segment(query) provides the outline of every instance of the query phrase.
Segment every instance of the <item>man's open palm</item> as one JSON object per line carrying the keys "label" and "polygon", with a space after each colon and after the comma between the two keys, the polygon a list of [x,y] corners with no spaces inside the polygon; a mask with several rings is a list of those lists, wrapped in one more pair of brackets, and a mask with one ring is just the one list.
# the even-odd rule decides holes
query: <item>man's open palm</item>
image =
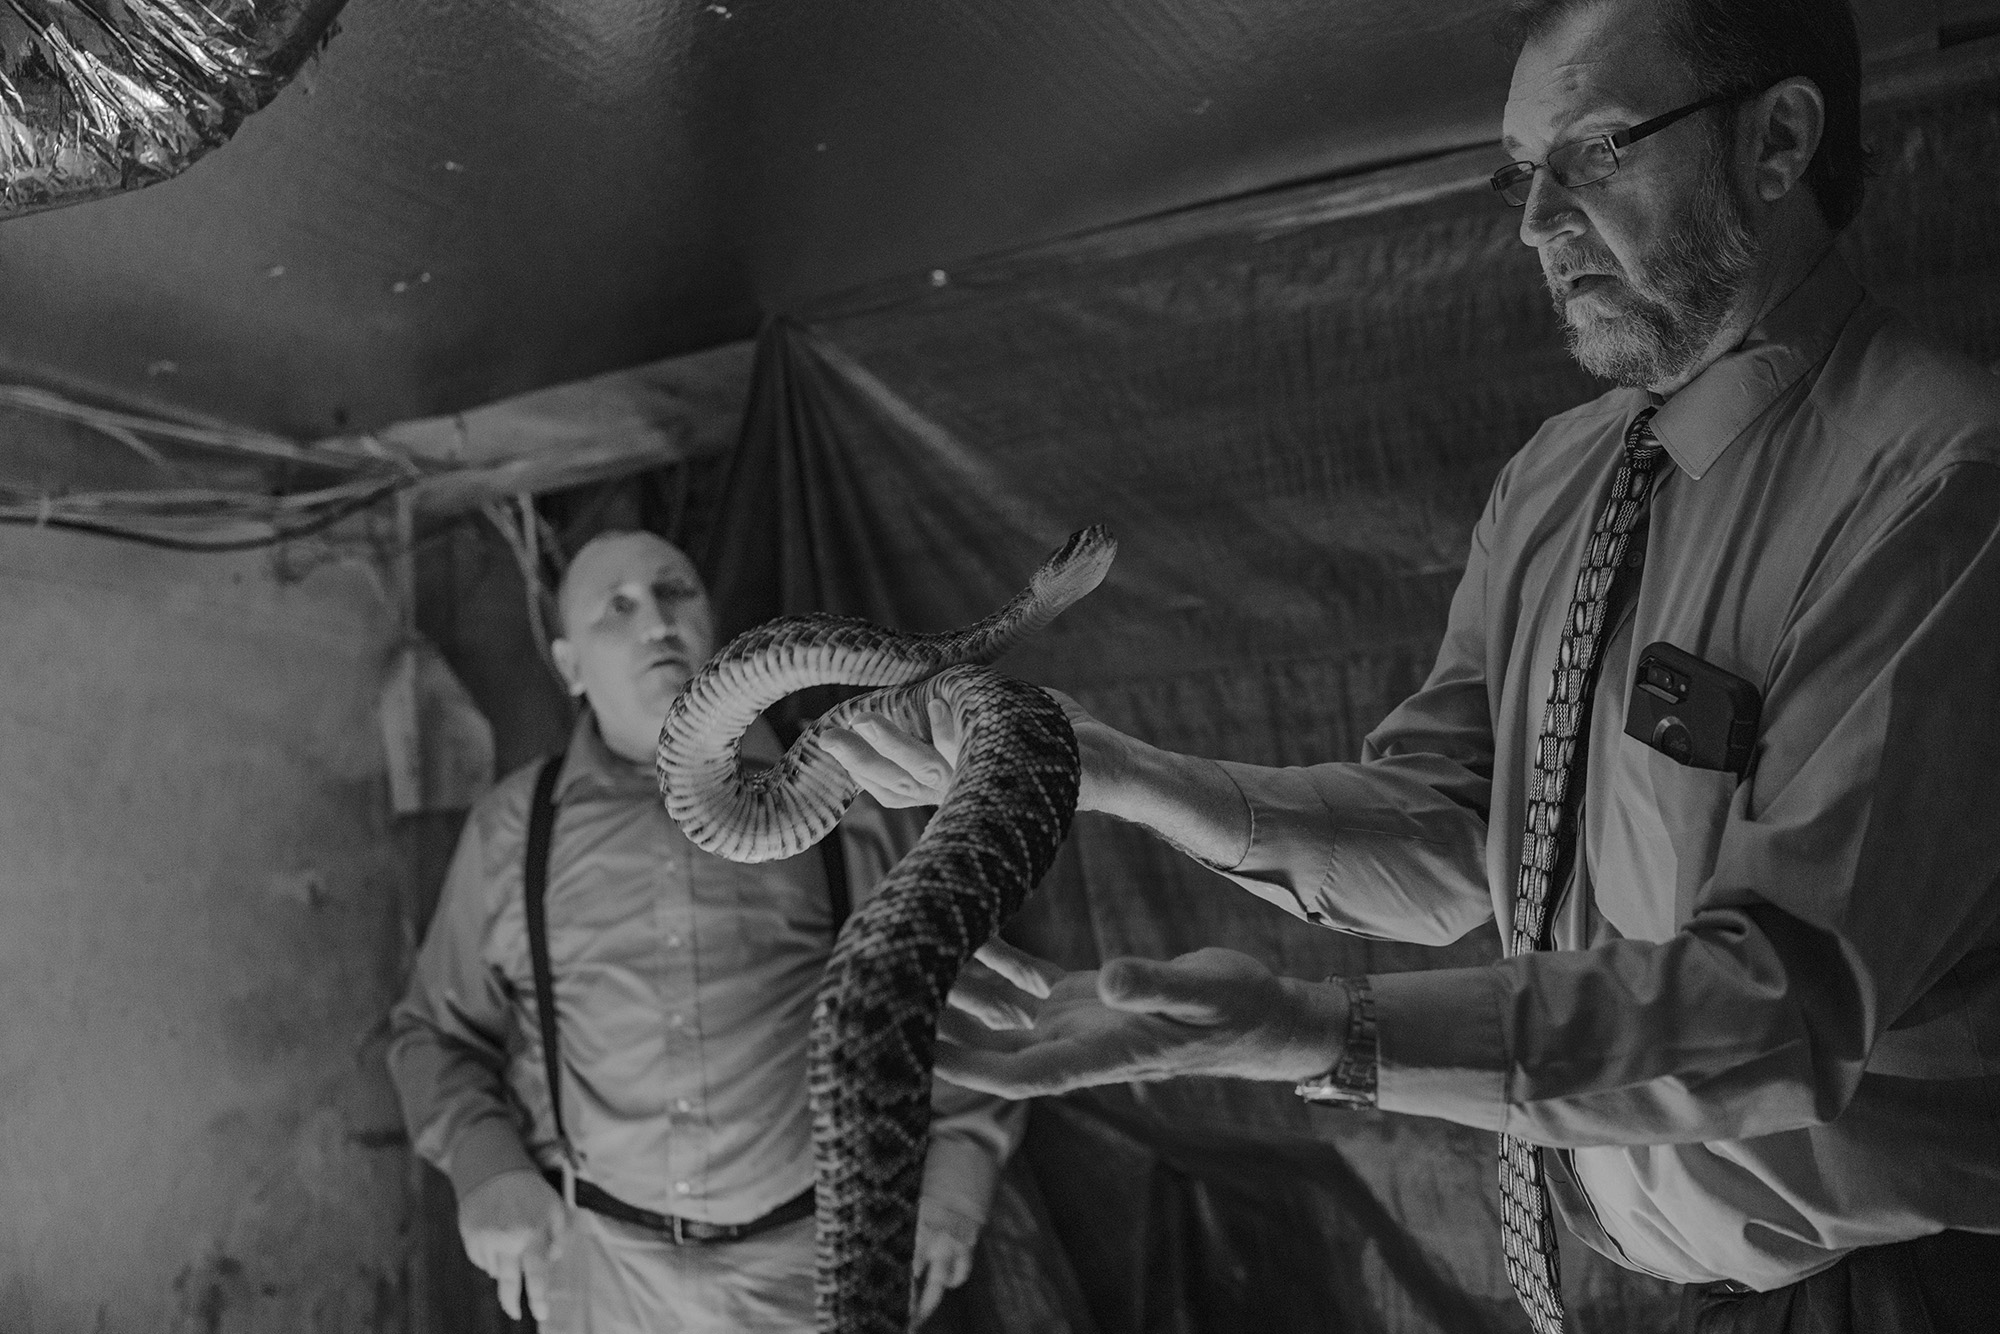
{"label": "man's open palm", "polygon": [[1345,1020],[1343,999],[1338,990],[1277,977],[1252,957],[1210,947],[1165,963],[1131,958],[1110,961],[1101,971],[1064,974],[1038,1003],[1030,1002],[1033,1027],[993,1029],[960,1010],[947,1011],[940,1023],[936,1073],[954,1083],[1007,1097],[1028,1097],[1117,1082],[1148,1081],[1190,1075],[1226,1076],[1267,1080],[1299,1080],[1320,1073],[1335,1064]]}

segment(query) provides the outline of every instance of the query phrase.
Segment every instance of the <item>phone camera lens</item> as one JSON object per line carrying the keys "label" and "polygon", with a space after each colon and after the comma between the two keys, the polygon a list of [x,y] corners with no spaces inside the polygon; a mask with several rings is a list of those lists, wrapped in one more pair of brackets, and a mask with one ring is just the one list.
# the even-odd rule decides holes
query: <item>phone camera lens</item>
{"label": "phone camera lens", "polygon": [[1687,764],[1692,760],[1693,746],[1692,734],[1684,722],[1675,716],[1670,715],[1661,719],[1654,728],[1652,742],[1655,747],[1681,764]]}

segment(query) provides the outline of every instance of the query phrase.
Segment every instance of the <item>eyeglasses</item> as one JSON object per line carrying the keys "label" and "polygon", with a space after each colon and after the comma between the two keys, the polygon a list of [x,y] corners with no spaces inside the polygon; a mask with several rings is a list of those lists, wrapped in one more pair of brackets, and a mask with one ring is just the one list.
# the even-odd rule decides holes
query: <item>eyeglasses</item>
{"label": "eyeglasses", "polygon": [[1705,98],[1613,134],[1600,135],[1564,144],[1552,150],[1543,164],[1517,160],[1499,169],[1491,176],[1491,185],[1507,205],[1518,208],[1526,204],[1537,168],[1546,167],[1564,188],[1574,188],[1602,181],[1616,173],[1620,167],[1619,151],[1703,109],[1755,95],[1754,90],[1728,92]]}

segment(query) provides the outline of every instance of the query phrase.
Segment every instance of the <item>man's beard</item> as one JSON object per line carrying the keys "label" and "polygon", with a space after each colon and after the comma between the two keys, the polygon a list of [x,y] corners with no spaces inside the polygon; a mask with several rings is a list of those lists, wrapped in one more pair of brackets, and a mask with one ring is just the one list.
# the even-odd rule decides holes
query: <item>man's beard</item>
{"label": "man's beard", "polygon": [[[1646,386],[1674,381],[1698,360],[1723,325],[1761,255],[1761,244],[1750,227],[1746,208],[1736,196],[1721,161],[1709,171],[1681,218],[1652,254],[1640,260],[1640,272],[1627,275],[1609,249],[1593,239],[1583,238],[1555,255],[1543,251],[1544,274],[1556,309],[1565,322],[1569,352],[1587,372],[1624,386]],[[1583,270],[1607,275],[1612,285],[1580,300],[1606,302],[1616,309],[1575,314],[1565,292],[1570,277]]]}

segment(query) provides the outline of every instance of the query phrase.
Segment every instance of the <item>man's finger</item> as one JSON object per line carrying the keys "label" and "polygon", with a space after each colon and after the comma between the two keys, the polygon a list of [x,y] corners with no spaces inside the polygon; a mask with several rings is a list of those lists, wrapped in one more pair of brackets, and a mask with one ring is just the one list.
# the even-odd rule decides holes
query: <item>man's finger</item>
{"label": "man's finger", "polygon": [[510,1319],[519,1321],[521,1313],[520,1306],[521,1272],[518,1255],[509,1253],[495,1257],[496,1263],[493,1273],[498,1287],[500,1305]]}
{"label": "man's finger", "polygon": [[1194,1025],[1212,1025],[1219,1020],[1215,1001],[1217,978],[1195,974],[1174,962],[1160,962],[1130,957],[1111,960],[1100,971],[1098,981],[1099,995],[1106,1005],[1125,1011],[1148,1013]]}
{"label": "man's finger", "polygon": [[978,948],[974,953],[977,959],[1019,988],[1038,998],[1047,999],[1054,984],[1066,975],[1067,970],[1019,949],[996,936]]}
{"label": "man's finger", "polygon": [[853,720],[853,729],[885,759],[899,766],[915,781],[941,791],[950,780],[952,769],[937,748],[878,715],[864,714]]}
{"label": "man's finger", "polygon": [[567,1207],[559,1206],[551,1211],[551,1218],[548,1226],[549,1238],[547,1253],[551,1266],[558,1264],[569,1239],[569,1212]]}
{"label": "man's finger", "polygon": [[549,1308],[549,1257],[545,1245],[539,1240],[530,1245],[522,1256],[521,1273],[529,1308],[538,1323],[547,1321]]}
{"label": "man's finger", "polygon": [[935,1263],[925,1263],[922,1268],[921,1287],[915,1310],[913,1325],[920,1326],[933,1314],[940,1303],[947,1288],[941,1266]]}
{"label": "man's finger", "polygon": [[962,740],[956,715],[950,707],[941,700],[929,701],[927,712],[931,723],[932,743],[945,762],[955,770],[960,755]]}
{"label": "man's finger", "polygon": [[882,757],[866,739],[847,729],[829,726],[818,734],[817,740],[822,749],[845,768],[855,783],[883,806],[893,809],[936,803],[936,796],[916,783],[902,767]]}
{"label": "man's finger", "polygon": [[947,1008],[938,1015],[938,1036],[943,1044],[971,1047],[995,1051],[1010,1051],[1019,1050],[1038,1041],[1035,1035],[1025,1027],[1007,1027],[993,1026],[955,1009]]}
{"label": "man's finger", "polygon": [[911,1272],[911,1287],[910,1329],[914,1331],[924,1320],[926,1314],[922,1308],[922,1298],[926,1288],[930,1259],[925,1244],[927,1238],[920,1223]]}
{"label": "man's finger", "polygon": [[1043,687],[1044,693],[1050,696],[1062,709],[1073,727],[1079,724],[1093,723],[1097,721],[1078,702],[1062,691]]}
{"label": "man's finger", "polygon": [[990,1029],[1029,1029],[1034,1023],[1034,1012],[1022,990],[981,963],[976,961],[962,970],[947,999],[951,1006],[975,1017]]}
{"label": "man's finger", "polygon": [[1071,1039],[1034,1045],[1010,1052],[957,1043],[941,1044],[936,1048],[935,1073],[953,1084],[997,1096],[1015,1099],[1052,1095],[1104,1084],[1126,1082],[1139,1076],[1118,1060],[1109,1060]]}

